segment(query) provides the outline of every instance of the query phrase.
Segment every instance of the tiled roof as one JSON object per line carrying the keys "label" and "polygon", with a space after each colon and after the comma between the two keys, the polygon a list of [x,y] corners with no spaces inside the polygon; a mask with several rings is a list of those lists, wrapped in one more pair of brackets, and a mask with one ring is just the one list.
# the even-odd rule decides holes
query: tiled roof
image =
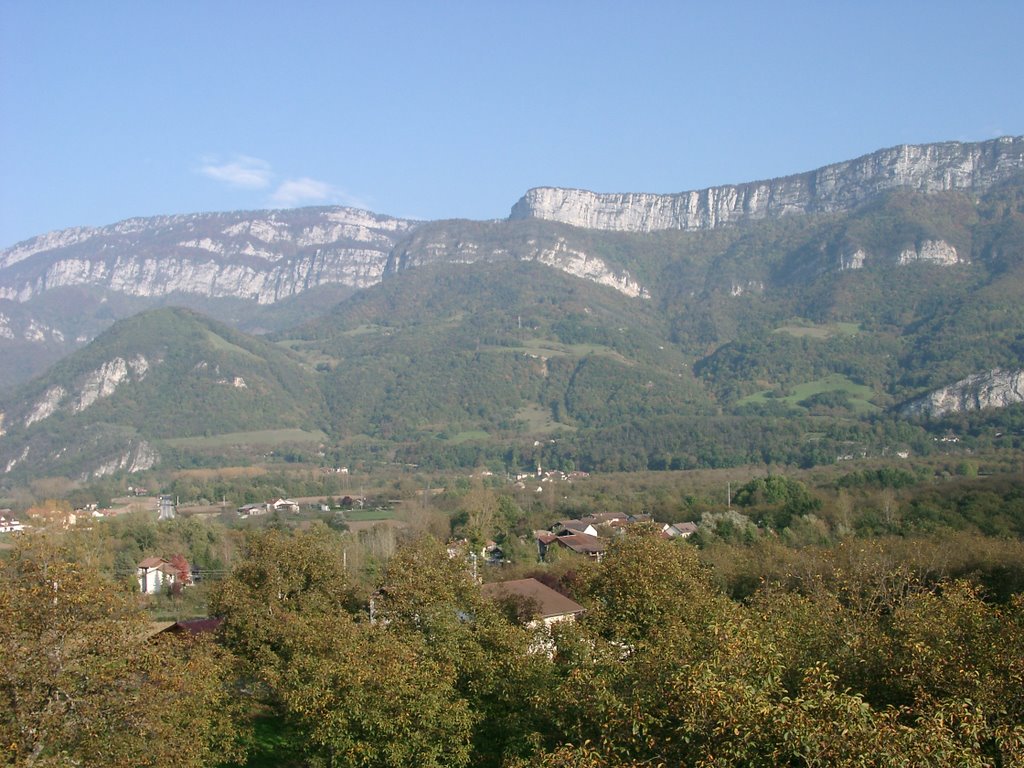
{"label": "tiled roof", "polygon": [[557,541],[574,551],[583,554],[599,554],[603,553],[608,549],[604,539],[584,533],[575,533],[570,535],[557,537]]}
{"label": "tiled roof", "polygon": [[588,516],[586,519],[597,524],[607,524],[626,521],[626,516],[618,513],[608,512],[600,512]]}
{"label": "tiled roof", "polygon": [[500,599],[510,597],[518,598],[526,600],[533,604],[542,618],[548,618],[583,612],[584,608],[576,602],[554,590],[533,578],[523,579],[485,584],[481,588],[483,595],[491,599]]}
{"label": "tiled roof", "polygon": [[584,532],[592,523],[584,519],[585,520],[567,520],[559,521],[563,528],[578,532]]}

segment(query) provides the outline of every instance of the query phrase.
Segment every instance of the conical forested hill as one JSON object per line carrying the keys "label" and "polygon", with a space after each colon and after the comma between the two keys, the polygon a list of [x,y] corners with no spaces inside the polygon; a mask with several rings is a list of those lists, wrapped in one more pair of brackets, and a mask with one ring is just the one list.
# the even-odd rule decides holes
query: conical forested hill
{"label": "conical forested hill", "polygon": [[159,460],[161,440],[290,427],[313,427],[322,420],[322,400],[313,375],[298,358],[267,342],[247,335],[185,309],[159,309],[121,320],[83,349],[65,359],[16,394],[4,409],[4,435],[0,440],[0,463],[9,471],[92,473],[113,468],[139,468]]}

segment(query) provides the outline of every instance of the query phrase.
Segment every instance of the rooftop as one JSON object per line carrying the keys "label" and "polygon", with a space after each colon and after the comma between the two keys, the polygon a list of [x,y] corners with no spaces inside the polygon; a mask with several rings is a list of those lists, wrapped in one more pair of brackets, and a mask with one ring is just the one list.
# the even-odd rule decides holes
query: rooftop
{"label": "rooftop", "polygon": [[533,578],[516,580],[484,584],[481,588],[483,595],[490,599],[516,598],[527,601],[536,607],[538,615],[544,619],[584,612],[583,606]]}

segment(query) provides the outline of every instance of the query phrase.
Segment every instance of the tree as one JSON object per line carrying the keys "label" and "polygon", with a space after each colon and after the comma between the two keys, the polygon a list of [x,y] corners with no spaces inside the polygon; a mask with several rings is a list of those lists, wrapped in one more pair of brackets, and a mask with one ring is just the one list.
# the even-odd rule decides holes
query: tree
{"label": "tree", "polygon": [[268,531],[252,536],[244,559],[238,563],[212,599],[211,608],[224,617],[223,637],[238,652],[261,685],[254,688],[282,725],[288,755],[305,755],[312,765],[346,766],[463,765],[469,757],[467,746],[472,718],[451,685],[452,668],[436,665],[421,646],[405,642],[382,626],[357,622],[352,615],[353,599],[345,572],[340,538],[323,526],[303,532]]}
{"label": "tree", "polygon": [[658,642],[662,637],[678,639],[678,632],[691,636],[702,631],[719,612],[726,609],[728,603],[713,586],[693,547],[660,538],[652,527],[632,526],[624,537],[613,542],[603,563],[587,573],[582,591],[588,609],[587,626],[606,639],[635,649]]}
{"label": "tree", "polygon": [[378,625],[357,624],[342,616],[312,618],[302,629],[304,653],[293,658],[281,677],[280,692],[286,715],[303,735],[304,750],[333,767],[397,768],[413,765],[429,768],[466,766],[470,758],[470,741],[474,716],[455,688],[455,670],[435,663],[423,645],[400,637]]}
{"label": "tree", "polygon": [[[983,601],[979,590],[966,582],[958,581],[944,584],[939,592],[923,591],[910,595],[896,610],[892,619],[892,651],[886,677],[888,686],[922,709],[931,708],[946,702],[969,702],[977,707],[986,726],[981,732],[994,741],[1000,728],[1018,727],[1020,737],[1024,735],[1024,700],[1020,687],[1024,677],[1024,600],[1018,595],[1005,606],[988,605]],[[1017,748],[1024,751],[1024,740]]]}
{"label": "tree", "polygon": [[25,766],[103,765],[111,768],[166,765],[204,766],[214,762],[228,762],[241,756],[232,695],[228,687],[230,658],[209,643],[146,637],[147,621],[134,606],[130,594],[88,569],[69,563],[63,553],[44,540],[34,539],[19,544],[14,556],[0,567],[0,647],[5,651],[0,673],[0,739],[8,765]]}
{"label": "tree", "polygon": [[478,480],[473,486],[462,498],[459,509],[466,514],[465,534],[473,551],[479,552],[486,542],[495,535],[500,513],[499,501],[493,490],[484,487]]}
{"label": "tree", "polygon": [[559,652],[556,662],[562,676],[548,703],[558,736],[575,744],[592,743],[606,757],[607,765],[666,762],[667,745],[679,743],[672,730],[679,714],[665,705],[674,699],[683,684],[672,675],[693,660],[712,656],[726,643],[735,610],[711,584],[692,547],[660,538],[653,527],[632,527],[626,536],[614,542],[602,563],[593,565],[581,575],[580,600],[588,609],[579,627],[566,626],[556,633]]}
{"label": "tree", "polygon": [[225,619],[222,630],[225,643],[260,676],[272,685],[283,667],[302,648],[297,632],[303,621],[320,616],[342,614],[352,607],[352,592],[346,574],[340,536],[321,524],[306,531],[291,533],[274,529],[252,535],[245,555],[210,598],[210,612]]}
{"label": "tree", "polygon": [[426,536],[399,549],[389,562],[377,592],[375,615],[400,642],[425,649],[428,657],[442,673],[450,675],[454,688],[467,703],[473,715],[472,750],[474,764],[499,767],[507,758],[531,756],[551,720],[543,709],[541,692],[547,687],[552,664],[545,654],[531,652],[536,637],[532,631],[512,623],[497,605],[484,599],[465,562],[450,558],[441,543]]}
{"label": "tree", "polygon": [[816,511],[821,507],[821,502],[811,494],[803,483],[778,475],[770,475],[749,482],[737,490],[734,500],[737,505],[745,507],[755,506],[763,508],[763,519],[777,529],[786,528],[793,517]]}

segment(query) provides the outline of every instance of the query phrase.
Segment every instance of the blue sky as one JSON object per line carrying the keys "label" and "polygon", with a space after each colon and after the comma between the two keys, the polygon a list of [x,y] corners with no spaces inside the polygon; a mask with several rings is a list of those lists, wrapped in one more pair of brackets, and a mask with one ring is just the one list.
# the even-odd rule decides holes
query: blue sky
{"label": "blue sky", "polygon": [[0,0],[0,248],[49,230],[79,225],[104,225],[132,216],[338,203],[401,216],[428,218],[503,218],[521,194],[531,186],[552,185],[607,191],[673,192],[796,173],[900,143],[985,139],[1024,132],[1024,2],[600,2],[280,2],[152,2]]}

